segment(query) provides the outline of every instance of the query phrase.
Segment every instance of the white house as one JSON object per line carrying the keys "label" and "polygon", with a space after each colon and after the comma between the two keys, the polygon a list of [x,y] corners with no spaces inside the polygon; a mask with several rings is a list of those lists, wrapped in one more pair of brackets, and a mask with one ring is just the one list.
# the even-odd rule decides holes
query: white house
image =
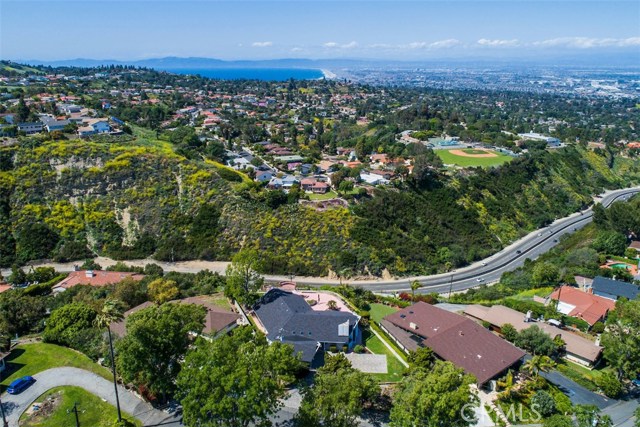
{"label": "white house", "polygon": [[360,179],[366,183],[370,185],[385,185],[390,183],[390,181],[379,175],[364,172],[360,172]]}

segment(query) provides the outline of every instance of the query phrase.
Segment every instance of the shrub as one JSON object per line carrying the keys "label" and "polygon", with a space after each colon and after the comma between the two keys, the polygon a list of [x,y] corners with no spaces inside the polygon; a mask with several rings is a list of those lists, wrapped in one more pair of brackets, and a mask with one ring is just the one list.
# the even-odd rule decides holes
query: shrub
{"label": "shrub", "polygon": [[601,388],[604,394],[608,397],[613,398],[617,398],[621,394],[622,390],[622,385],[620,381],[613,375],[606,372],[596,379],[596,385]]}
{"label": "shrub", "polygon": [[570,416],[560,415],[556,414],[551,417],[544,420],[543,427],[574,427],[574,424]]}
{"label": "shrub", "polygon": [[337,353],[337,347],[336,345],[332,345],[329,347],[329,351],[333,353]]}
{"label": "shrub", "polygon": [[600,334],[604,332],[605,328],[604,322],[598,321],[593,326],[591,330],[593,334]]}
{"label": "shrub", "polygon": [[361,345],[356,345],[353,351],[356,353],[361,354],[365,352],[365,347]]}
{"label": "shrub", "polygon": [[555,401],[551,395],[545,391],[541,390],[534,394],[531,400],[532,405],[536,405],[538,411],[543,417],[547,417],[554,413],[556,409]]}

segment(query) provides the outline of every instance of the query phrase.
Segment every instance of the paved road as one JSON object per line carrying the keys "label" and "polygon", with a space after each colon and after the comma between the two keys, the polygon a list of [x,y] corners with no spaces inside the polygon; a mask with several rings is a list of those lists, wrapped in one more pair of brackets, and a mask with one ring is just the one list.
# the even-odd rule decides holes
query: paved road
{"label": "paved road", "polygon": [[[583,211],[558,220],[549,226],[533,232],[510,245],[501,251],[481,261],[449,273],[429,276],[420,276],[397,279],[380,279],[349,281],[348,283],[378,292],[389,293],[408,290],[415,279],[424,285],[417,293],[442,293],[461,291],[478,286],[483,283],[496,283],[504,272],[511,271],[524,264],[525,259],[535,259],[555,246],[562,235],[571,233],[583,227],[592,221],[592,208]],[[201,270],[206,269],[223,273],[228,263],[217,262],[192,261],[172,263],[160,262],[150,259],[126,262],[138,266],[154,263],[161,265],[164,270],[196,273]],[[601,197],[597,197],[593,200],[608,208],[614,201],[626,200],[634,194],[640,193],[640,187],[630,188],[605,192]],[[295,276],[295,282],[307,285],[338,285],[340,281],[321,277],[303,277]],[[276,275],[263,275],[267,281],[276,282],[290,280],[290,276]],[[74,263],[62,264],[48,264],[33,265],[52,265],[59,271],[71,271]],[[97,262],[108,266],[116,261],[100,257]],[[2,275],[10,275],[10,270],[3,270]]]}
{"label": "paved road", "polygon": [[635,427],[635,421],[634,412],[639,405],[639,400],[636,398],[630,398],[627,400],[620,400],[617,404],[607,407],[601,412],[610,416],[611,417],[615,427]]}
{"label": "paved road", "polygon": [[593,392],[583,387],[560,373],[560,372],[554,370],[549,372],[541,372],[540,375],[560,388],[564,393],[568,395],[574,405],[596,405],[599,409],[604,409],[616,404],[618,401],[614,399],[610,399]]}
{"label": "paved road", "polygon": [[[41,395],[50,389],[60,386],[79,386],[115,406],[116,405],[114,388],[111,382],[91,372],[82,369],[67,367],[48,369],[35,375],[36,382],[23,392],[17,395],[10,395],[6,393],[2,396],[2,402],[8,417],[9,427],[17,427],[20,415]],[[122,410],[138,419],[146,426],[154,426],[158,425],[175,426],[179,425],[179,420],[176,420],[173,416],[154,408],[123,387],[119,385],[119,397]]]}

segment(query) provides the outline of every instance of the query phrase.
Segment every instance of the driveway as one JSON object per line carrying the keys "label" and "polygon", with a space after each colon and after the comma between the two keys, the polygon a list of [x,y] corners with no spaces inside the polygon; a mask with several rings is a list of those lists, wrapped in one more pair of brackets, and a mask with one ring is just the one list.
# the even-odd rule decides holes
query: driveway
{"label": "driveway", "polygon": [[554,370],[546,373],[541,371],[540,375],[560,388],[563,392],[569,396],[571,401],[574,405],[579,404],[587,404],[596,405],[599,409],[604,409],[617,403],[617,400],[604,397],[585,388],[561,374],[560,372]]}
{"label": "driveway", "polygon": [[[116,404],[113,383],[91,372],[76,368],[62,367],[47,370],[34,375],[36,382],[20,394],[16,395],[4,394],[2,400],[10,427],[17,427],[20,415],[41,395],[50,389],[61,386],[77,386],[82,388],[115,406]],[[169,414],[154,408],[123,387],[118,385],[119,396],[121,409],[141,421],[145,426],[166,425],[179,425],[180,420]]]}

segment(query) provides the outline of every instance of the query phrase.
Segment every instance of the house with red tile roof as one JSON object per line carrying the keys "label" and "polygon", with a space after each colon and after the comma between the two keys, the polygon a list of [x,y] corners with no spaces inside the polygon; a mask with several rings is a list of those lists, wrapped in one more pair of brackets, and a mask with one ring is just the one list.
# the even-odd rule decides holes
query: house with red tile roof
{"label": "house with red tile roof", "polygon": [[136,281],[140,281],[145,277],[143,274],[127,272],[104,271],[98,270],[81,270],[71,272],[66,278],[53,287],[53,292],[60,292],[72,287],[79,285],[87,285],[97,287],[118,283],[126,278],[130,278]]}
{"label": "house with red tile roof", "polygon": [[477,382],[480,386],[501,375],[511,367],[521,361],[524,356],[525,352],[499,337],[475,322],[465,317],[422,302],[418,302],[406,308],[387,316],[381,321],[380,325],[396,342],[405,352],[414,351],[421,347],[430,347],[439,358],[450,362],[476,377]]}
{"label": "house with red tile roof", "polygon": [[615,309],[615,301],[585,292],[577,288],[570,286],[562,286],[557,289],[549,296],[549,300],[558,301],[558,305],[557,310],[561,313],[566,315],[583,319],[592,326],[599,321],[604,321],[608,313]]}

